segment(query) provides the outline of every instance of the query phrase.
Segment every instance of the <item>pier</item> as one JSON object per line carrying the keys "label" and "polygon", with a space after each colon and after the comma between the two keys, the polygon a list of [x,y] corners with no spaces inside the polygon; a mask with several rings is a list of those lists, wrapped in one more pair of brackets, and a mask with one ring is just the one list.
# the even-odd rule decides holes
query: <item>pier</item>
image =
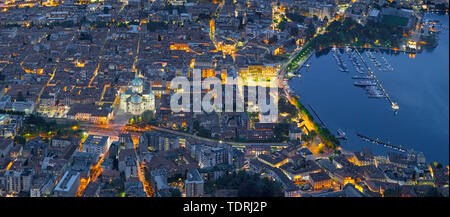
{"label": "pier", "polygon": [[390,148],[401,152],[405,152],[409,151],[407,149],[400,146],[394,145],[390,143],[380,141],[377,137],[377,139],[370,138],[361,134],[357,133],[357,136],[367,141],[369,141],[378,144],[383,145],[385,147]]}
{"label": "pier", "polygon": [[361,59],[363,63],[366,67],[368,71],[372,76],[378,86],[382,91],[383,93],[391,104],[392,109],[394,110],[398,110],[399,108],[399,107],[396,102],[393,101],[385,89],[384,89],[379,81],[374,74],[370,67],[366,62],[355,46],[354,48],[355,50],[358,55]]}
{"label": "pier", "polygon": [[316,112],[310,104],[308,104],[308,105],[318,119],[323,126],[326,127],[325,123],[322,121]]}

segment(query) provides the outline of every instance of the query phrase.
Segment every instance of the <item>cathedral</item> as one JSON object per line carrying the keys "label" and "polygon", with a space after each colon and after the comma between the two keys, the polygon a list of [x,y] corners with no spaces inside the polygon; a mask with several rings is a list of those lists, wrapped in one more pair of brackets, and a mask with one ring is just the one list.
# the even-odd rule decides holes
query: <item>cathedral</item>
{"label": "cathedral", "polygon": [[144,83],[137,72],[135,77],[129,85],[127,89],[121,94],[120,101],[120,110],[126,113],[130,113],[134,115],[141,115],[144,111],[148,110],[155,111],[155,97],[152,92],[150,83]]}

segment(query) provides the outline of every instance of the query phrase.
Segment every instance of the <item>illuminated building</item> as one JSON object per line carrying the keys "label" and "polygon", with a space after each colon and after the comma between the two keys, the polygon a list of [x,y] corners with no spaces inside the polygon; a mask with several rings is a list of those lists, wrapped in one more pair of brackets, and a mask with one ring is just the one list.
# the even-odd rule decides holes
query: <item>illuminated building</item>
{"label": "illuminated building", "polygon": [[310,161],[311,160],[312,162],[313,158],[313,154],[308,148],[304,147],[305,148],[301,148],[298,153],[305,158],[306,161]]}
{"label": "illuminated building", "polygon": [[99,197],[100,192],[101,188],[100,184],[96,182],[90,182],[86,187],[84,191],[82,196],[85,197]]}
{"label": "illuminated building", "polygon": [[412,40],[408,40],[407,43],[407,47],[413,49],[420,49],[420,47],[417,42],[418,41]]}
{"label": "illuminated building", "polygon": [[94,183],[103,170],[101,166],[103,159],[98,153],[91,152],[87,152],[75,151],[71,158],[70,163],[72,171],[78,172],[80,177],[79,186],[76,193],[76,196],[82,196],[83,192],[86,187],[92,180]]}
{"label": "illuminated building", "polygon": [[282,47],[278,47],[273,50],[273,55],[276,56],[284,53],[284,48]]}
{"label": "illuminated building", "polygon": [[211,167],[212,167],[223,164],[231,164],[232,162],[232,154],[231,150],[229,146],[223,147],[218,147],[212,148],[204,146],[200,148],[199,164],[200,168]]}
{"label": "illuminated building", "polygon": [[128,149],[133,149],[134,147],[133,139],[132,138],[131,134],[120,134],[119,137],[119,142],[121,145],[121,146],[125,145],[125,148]]}
{"label": "illuminated building", "polygon": [[247,130],[245,134],[247,140],[252,141],[257,141],[266,140],[274,137],[274,131],[272,130]]}
{"label": "illuminated building", "polygon": [[331,173],[330,171],[330,176],[332,177],[334,181],[336,181],[339,185],[344,186],[349,183],[354,184],[356,183],[356,179],[358,178],[358,174],[356,174],[354,170],[351,169],[351,167],[345,167],[337,169]]}
{"label": "illuminated building", "polygon": [[70,119],[80,121],[84,121],[97,124],[105,124],[109,123],[109,119],[110,121],[113,116],[113,112],[109,107],[105,106],[100,106],[89,104],[81,104],[75,103],[77,104],[72,105],[68,113],[67,114],[67,118]]}
{"label": "illuminated building", "polygon": [[55,195],[59,197],[73,197],[76,195],[78,188],[80,185],[80,174],[79,172],[71,171],[67,171],[57,185],[54,190]]}
{"label": "illuminated building", "polygon": [[341,191],[326,191],[318,193],[311,194],[312,197],[365,197],[365,195],[357,188],[360,188],[355,186],[357,185],[350,184],[346,184]]}
{"label": "illuminated building", "polygon": [[24,113],[29,114],[33,112],[35,104],[31,101],[22,101],[12,100],[12,97],[8,95],[2,95],[4,96],[0,97],[0,110],[11,111],[26,112]]}
{"label": "illuminated building", "polygon": [[120,98],[120,110],[126,113],[130,113],[134,115],[141,115],[144,111],[148,110],[155,111],[155,97],[151,89],[150,83],[144,83],[137,73],[135,79],[131,82],[129,86],[122,94]]}
{"label": "illuminated building", "polygon": [[320,173],[314,173],[310,174],[310,180],[312,185],[315,190],[327,188],[330,188],[331,186],[331,179],[327,174],[323,172],[318,172]]}
{"label": "illuminated building", "polygon": [[289,158],[289,162],[284,164],[279,167],[284,174],[291,180],[296,182],[301,181],[306,181],[310,175],[311,174],[320,172],[321,170],[320,166],[314,161],[306,161],[301,155],[297,155]]}
{"label": "illuminated building", "polygon": [[190,49],[188,45],[189,44],[183,43],[177,43],[170,45],[170,50],[177,50],[181,51],[182,50],[188,52],[190,51]]}
{"label": "illuminated building", "polygon": [[186,197],[201,197],[204,193],[204,181],[198,170],[190,170],[187,174],[186,180],[185,181]]}
{"label": "illuminated building", "polygon": [[245,155],[250,156],[257,156],[261,154],[268,154],[270,151],[270,146],[262,145],[247,145],[244,151]]}
{"label": "illuminated building", "polygon": [[289,128],[289,136],[290,140],[296,140],[296,139],[301,137],[302,132],[301,128],[296,127],[293,127]]}
{"label": "illuminated building", "polygon": [[359,152],[355,152],[352,158],[352,161],[355,165],[360,166],[364,166],[369,165],[373,163],[373,156],[371,157],[367,156],[365,153]]}
{"label": "illuminated building", "polygon": [[278,156],[274,154],[275,155],[270,156],[265,154],[261,154],[256,157],[260,160],[260,161],[272,167],[277,167],[277,168],[289,162],[289,158],[286,158],[288,157],[282,155]]}
{"label": "illuminated building", "polygon": [[139,139],[139,147],[147,147],[148,150],[159,151],[167,151],[176,149],[180,147],[184,147],[186,144],[186,140],[177,136],[170,134],[160,132],[152,131],[145,131]]}
{"label": "illuminated building", "polygon": [[145,190],[143,189],[147,188],[143,185],[145,184],[138,180],[138,178],[134,177],[135,178],[130,178],[130,180],[124,183],[125,189],[125,195],[129,196],[130,197],[145,197],[147,196]]}
{"label": "illuminated building", "polygon": [[[85,5],[90,3],[90,1],[88,0],[73,0],[73,2],[74,5]],[[72,0],[71,0],[68,2],[72,1]]]}
{"label": "illuminated building", "polygon": [[[133,172],[137,172],[137,166],[136,162],[135,162],[137,158],[135,149],[124,149],[120,151],[119,156],[118,158],[119,162],[118,166],[119,172],[125,172],[127,169],[127,178],[131,178],[131,174],[134,174],[134,177],[137,177],[137,173],[133,173]],[[131,167],[135,167],[134,169]]]}
{"label": "illuminated building", "polygon": [[178,6],[186,4],[187,0],[169,0],[170,4],[176,6]]}
{"label": "illuminated building", "polygon": [[89,135],[85,141],[84,142],[82,147],[84,152],[101,154],[105,154],[108,150],[110,145],[111,145],[110,137],[108,136],[94,135]]}
{"label": "illuminated building", "polygon": [[138,169],[137,165],[138,165],[137,159],[132,157],[129,157],[125,159],[125,165],[124,170],[125,178],[128,179],[132,177],[138,177]]}
{"label": "illuminated building", "polygon": [[166,82],[164,81],[152,81],[151,83],[152,91],[155,96],[160,97],[163,95],[169,94],[170,91],[169,90],[166,86]]}
{"label": "illuminated building", "polygon": [[239,71],[240,76],[245,79],[249,78],[260,79],[274,78],[278,76],[277,72],[279,68],[279,66],[271,64],[265,64],[263,65],[251,65],[247,67],[240,68]]}
{"label": "illuminated building", "polygon": [[250,162],[250,166],[249,171],[253,173],[264,175],[273,180],[277,180],[278,181],[283,185],[284,189],[284,196],[287,197],[296,197],[300,196],[300,188],[292,182],[292,180],[288,177],[286,175],[281,169],[274,167],[271,166],[257,159],[251,159]]}
{"label": "illuminated building", "polygon": [[0,178],[4,179],[0,182],[1,184],[2,182],[5,187],[6,192],[10,194],[16,194],[20,192],[26,190],[24,189],[23,188],[23,179],[22,172],[16,171],[8,170],[2,175],[4,176]]}
{"label": "illuminated building", "polygon": [[214,69],[202,69],[202,78],[215,77],[216,74]]}
{"label": "illuminated building", "polygon": [[42,197],[48,195],[50,195],[55,185],[56,181],[56,177],[50,174],[42,176],[40,176],[37,180],[35,179],[34,178],[33,183],[31,187],[30,188],[30,197]]}
{"label": "illuminated building", "polygon": [[13,147],[14,145],[14,141],[10,138],[4,138],[0,137],[0,157],[4,157],[8,155],[10,151]]}

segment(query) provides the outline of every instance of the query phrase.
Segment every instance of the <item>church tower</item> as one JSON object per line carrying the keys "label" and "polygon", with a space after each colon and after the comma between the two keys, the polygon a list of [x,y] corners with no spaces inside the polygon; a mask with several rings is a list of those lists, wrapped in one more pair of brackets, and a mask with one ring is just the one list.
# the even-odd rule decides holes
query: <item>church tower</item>
{"label": "church tower", "polygon": [[135,78],[133,80],[131,85],[134,93],[142,94],[143,90],[143,82],[141,78],[140,77],[140,73],[136,73]]}

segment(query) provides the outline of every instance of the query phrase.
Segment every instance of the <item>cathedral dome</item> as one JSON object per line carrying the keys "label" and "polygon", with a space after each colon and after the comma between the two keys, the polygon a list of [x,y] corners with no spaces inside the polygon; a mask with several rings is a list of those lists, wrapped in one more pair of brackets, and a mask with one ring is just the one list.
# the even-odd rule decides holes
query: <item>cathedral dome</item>
{"label": "cathedral dome", "polygon": [[135,86],[141,86],[143,83],[142,79],[138,78],[140,77],[135,77],[132,82],[132,85]]}
{"label": "cathedral dome", "polygon": [[142,97],[141,97],[138,95],[133,95],[131,99],[131,103],[136,104],[138,104],[142,102]]}

